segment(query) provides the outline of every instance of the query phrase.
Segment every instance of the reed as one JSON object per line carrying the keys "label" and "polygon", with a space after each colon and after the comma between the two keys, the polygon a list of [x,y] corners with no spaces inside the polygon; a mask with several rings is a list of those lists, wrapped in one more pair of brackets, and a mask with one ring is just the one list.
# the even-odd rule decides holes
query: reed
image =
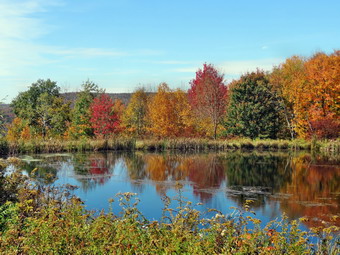
{"label": "reed", "polygon": [[198,138],[180,138],[158,139],[139,139],[120,137],[109,139],[94,139],[72,140],[59,140],[55,139],[47,140],[34,139],[27,141],[20,140],[15,142],[8,142],[4,139],[0,139],[0,154],[38,153],[74,152],[114,150],[117,151],[138,151],[161,152],[167,150],[190,151],[197,152],[220,151],[248,150],[271,151],[297,151],[302,150],[316,152],[340,154],[340,140],[327,141],[295,139],[297,140],[282,140],[258,139],[254,140],[243,138],[219,140],[215,140]]}

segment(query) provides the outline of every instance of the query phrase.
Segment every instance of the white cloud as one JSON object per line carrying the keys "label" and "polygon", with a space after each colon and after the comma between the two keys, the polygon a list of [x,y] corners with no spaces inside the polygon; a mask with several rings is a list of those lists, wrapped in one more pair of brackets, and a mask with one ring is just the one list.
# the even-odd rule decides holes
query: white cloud
{"label": "white cloud", "polygon": [[278,64],[284,61],[283,59],[277,58],[268,58],[266,59],[249,60],[239,61],[226,61],[219,64],[216,66],[227,76],[238,76],[243,74],[247,72],[255,71],[257,68],[261,69],[265,71],[269,71],[272,70],[273,66]]}
{"label": "white cloud", "polygon": [[86,47],[75,47],[71,48],[65,47],[59,47],[55,45],[48,45],[39,43],[39,39],[53,31],[53,27],[47,24],[45,19],[35,17],[38,13],[51,11],[51,7],[63,5],[63,2],[59,0],[0,0],[0,77],[7,77],[14,76],[25,73],[25,74],[32,73],[30,70],[37,66],[44,66],[50,63],[61,62],[70,58],[97,58],[101,57],[108,58],[112,58],[124,56],[134,56],[157,55],[162,54],[162,52],[155,50],[144,49],[127,52],[119,50],[106,48]]}
{"label": "white cloud", "polygon": [[48,32],[48,27],[44,24],[42,20],[32,17],[31,15],[36,13],[45,12],[47,7],[51,5],[56,5],[57,1],[53,1],[45,0],[46,1],[38,0],[18,1],[14,0],[0,0],[0,39],[11,39],[28,40],[36,38]]}
{"label": "white cloud", "polygon": [[64,48],[56,47],[50,46],[52,47],[40,47],[41,52],[46,54],[59,55],[71,57],[109,57],[126,56],[129,54],[128,53],[121,51],[117,51],[109,49],[93,48]]}
{"label": "white cloud", "polygon": [[185,73],[194,73],[199,69],[196,67],[189,67],[185,68],[178,68],[173,70],[174,72]]}
{"label": "white cloud", "polygon": [[[268,58],[266,59],[249,60],[235,61],[226,61],[216,64],[215,66],[220,72],[225,74],[227,81],[231,77],[235,78],[247,72],[251,72],[256,70],[257,68],[266,71],[270,71],[276,65],[277,65],[285,60],[278,58]],[[195,66],[173,69],[169,71],[180,73],[195,73],[198,69],[203,67],[200,65]]]}

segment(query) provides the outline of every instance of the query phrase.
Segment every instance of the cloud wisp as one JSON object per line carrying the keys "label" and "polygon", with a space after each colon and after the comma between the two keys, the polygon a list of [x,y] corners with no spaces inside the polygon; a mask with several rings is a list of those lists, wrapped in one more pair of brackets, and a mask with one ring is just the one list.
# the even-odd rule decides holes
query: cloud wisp
{"label": "cloud wisp", "polygon": [[[265,59],[248,60],[232,61],[224,61],[216,64],[217,69],[219,70],[227,76],[236,77],[248,72],[256,71],[256,69],[260,69],[266,71],[270,71],[276,65],[277,65],[285,60],[278,58],[267,58]],[[177,68],[172,70],[173,72],[184,73],[194,73],[199,69],[197,68],[202,68],[202,66],[198,66],[194,67],[192,65],[191,67]]]}

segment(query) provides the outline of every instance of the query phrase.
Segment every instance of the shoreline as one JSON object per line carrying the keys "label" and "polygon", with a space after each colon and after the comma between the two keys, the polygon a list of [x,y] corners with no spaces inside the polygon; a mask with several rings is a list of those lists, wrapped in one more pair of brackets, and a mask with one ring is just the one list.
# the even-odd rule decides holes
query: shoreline
{"label": "shoreline", "polygon": [[251,151],[255,150],[262,151],[306,151],[318,153],[336,154],[340,154],[340,140],[331,141],[308,140],[262,140],[240,139],[220,140],[189,138],[167,139],[144,139],[122,138],[116,138],[112,139],[99,139],[73,140],[69,141],[63,140],[50,140],[46,141],[35,139],[37,140],[10,142],[4,140],[0,140],[0,155],[4,156],[8,155],[28,153],[47,153],[70,152],[95,151],[138,151],[157,152],[170,151],[193,152],[228,151],[246,150]]}

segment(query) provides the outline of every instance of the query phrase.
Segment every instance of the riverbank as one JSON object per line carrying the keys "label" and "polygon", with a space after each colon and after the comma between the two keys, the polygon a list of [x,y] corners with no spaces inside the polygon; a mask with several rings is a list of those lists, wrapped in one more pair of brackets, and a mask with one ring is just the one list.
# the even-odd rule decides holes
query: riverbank
{"label": "riverbank", "polygon": [[89,151],[114,150],[118,151],[122,150],[129,151],[139,150],[144,151],[163,151],[168,150],[191,151],[199,152],[212,151],[246,150],[281,151],[292,150],[290,151],[303,150],[317,152],[323,152],[333,154],[340,154],[340,139],[323,141],[315,140],[262,140],[240,139],[218,140],[188,138],[168,139],[146,139],[142,140],[125,138],[115,138],[117,139],[97,140],[92,139],[78,140],[41,140],[39,139],[26,141],[8,142],[4,139],[0,140],[0,155],[27,153],[45,153],[66,152]]}
{"label": "riverbank", "polygon": [[[208,217],[196,209],[201,205],[192,204],[181,196],[181,185],[176,186],[177,194],[174,198],[163,196],[163,217],[156,221],[147,220],[137,207],[139,201],[135,193],[121,193],[109,201],[111,208],[120,207],[121,214],[114,214],[113,211],[105,213],[92,212],[85,209],[82,201],[71,195],[75,187],[70,185],[63,188],[36,186],[32,186],[32,180],[17,171],[4,176],[2,171],[8,163],[20,165],[20,159],[11,158],[7,160],[0,160],[0,239],[0,253],[9,254],[157,254],[330,254],[340,254],[338,228],[328,225],[321,228],[315,228],[310,231],[301,231],[299,225],[308,219],[289,221],[285,215],[263,227],[260,220],[250,210],[252,201],[247,200],[243,207],[235,208],[233,213],[225,215],[218,211],[212,210],[214,216]],[[171,200],[178,201],[179,207],[171,207]]]}

